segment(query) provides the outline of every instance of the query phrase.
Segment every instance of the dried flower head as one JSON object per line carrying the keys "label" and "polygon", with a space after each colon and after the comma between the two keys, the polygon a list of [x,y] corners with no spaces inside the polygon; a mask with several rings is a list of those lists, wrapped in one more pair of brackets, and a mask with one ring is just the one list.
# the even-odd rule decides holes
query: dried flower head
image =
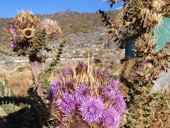
{"label": "dried flower head", "polygon": [[21,31],[23,33],[24,37],[28,39],[34,37],[35,35],[35,29],[33,28],[26,28]]}
{"label": "dried flower head", "polygon": [[42,58],[43,54],[40,53],[40,50],[46,47],[46,43],[52,40],[56,40],[60,37],[61,33],[61,31],[59,27],[57,25],[56,21],[53,21],[48,19],[44,21],[40,21],[40,19],[36,16],[34,15],[30,12],[26,11],[22,11],[14,18],[13,18],[8,30],[12,37],[12,39],[17,45],[17,49],[14,50],[19,54],[17,55],[29,55],[31,61],[32,60],[36,58],[35,56],[38,56],[38,58],[41,62],[40,58]]}
{"label": "dried flower head", "polygon": [[17,15],[13,20],[12,18],[12,23],[9,29],[11,33],[14,38],[15,39],[16,39],[18,43],[22,41],[25,37],[30,43],[30,39],[35,40],[34,37],[35,37],[34,33],[37,32],[38,34],[39,30],[39,24],[41,24],[40,20],[34,15],[32,13],[25,11],[23,11]]}
{"label": "dried flower head", "polygon": [[30,12],[26,11],[21,11],[12,21],[12,25],[17,26],[21,29],[28,27],[38,27],[38,25],[40,22],[40,20],[34,15]]}
{"label": "dried flower head", "polygon": [[94,98],[92,97],[90,98],[84,102],[82,104],[80,108],[81,113],[84,118],[85,121],[90,124],[91,123],[98,123],[102,117],[103,112],[105,107],[101,99],[99,98]]}
{"label": "dried flower head", "polygon": [[144,14],[146,19],[144,20],[147,20],[148,23],[146,24],[153,25],[159,25],[161,23],[162,19],[162,15],[159,13],[154,12],[156,11],[150,10],[151,9],[144,7],[146,8],[142,8],[141,11],[141,16],[144,16]]}
{"label": "dried flower head", "polygon": [[156,12],[157,13],[162,13],[163,9],[166,4],[164,0],[153,0],[152,3],[151,7],[152,5],[152,10]]}
{"label": "dried flower head", "polygon": [[80,61],[75,69],[77,75],[78,74],[79,74],[87,72],[88,67],[86,63],[85,65],[85,63],[81,61],[81,63]]}
{"label": "dried flower head", "polygon": [[108,76],[106,75],[105,74],[103,70],[104,69],[99,68],[98,69],[94,69],[94,74],[97,78],[102,80],[107,79]]}
{"label": "dried flower head", "polygon": [[42,28],[46,30],[46,33],[48,37],[49,38],[53,40],[53,39],[57,40],[60,36],[61,34],[61,30],[58,25],[56,21],[49,19],[45,19],[42,23]]}

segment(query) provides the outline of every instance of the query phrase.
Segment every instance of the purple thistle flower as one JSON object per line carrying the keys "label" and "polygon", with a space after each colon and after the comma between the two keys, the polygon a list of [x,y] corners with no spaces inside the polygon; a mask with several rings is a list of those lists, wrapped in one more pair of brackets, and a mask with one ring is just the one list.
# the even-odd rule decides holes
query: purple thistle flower
{"label": "purple thistle flower", "polygon": [[88,66],[88,65],[81,61],[81,63],[80,61],[75,69],[76,73],[76,74],[80,74],[84,72],[87,72]]}
{"label": "purple thistle flower", "polygon": [[107,66],[104,70],[104,74],[105,73],[107,77],[109,77],[111,73],[111,69],[108,67]]}
{"label": "purple thistle flower", "polygon": [[109,85],[110,85],[114,88],[116,88],[120,82],[119,80],[112,79],[109,81]]}
{"label": "purple thistle flower", "polygon": [[76,102],[74,96],[73,95],[68,93],[69,92],[66,92],[62,94],[62,99],[60,102],[59,100],[54,103],[55,106],[58,106],[62,108],[62,109],[65,113],[66,114],[70,113],[71,111],[75,109]]}
{"label": "purple thistle flower", "polygon": [[65,76],[73,75],[73,73],[72,69],[68,68],[67,68],[62,72],[62,76],[67,77]]}
{"label": "purple thistle flower", "polygon": [[98,123],[102,117],[103,112],[105,107],[101,99],[99,98],[94,98],[92,97],[90,98],[84,102],[82,104],[80,108],[81,113],[83,116],[85,121],[90,124],[90,123],[94,123],[94,122]]}
{"label": "purple thistle flower", "polygon": [[49,96],[48,97],[49,99],[53,99],[56,94],[57,94],[58,90],[59,87],[57,87],[61,84],[60,83],[59,81],[55,81],[51,86],[49,92]]}
{"label": "purple thistle flower", "polygon": [[113,79],[112,78],[109,82],[109,84],[102,87],[101,91],[104,96],[108,99],[115,99],[117,96],[123,94],[121,92],[117,87],[117,86],[119,82],[117,79],[117,81]]}
{"label": "purple thistle flower", "polygon": [[94,74],[101,77],[105,77],[104,71],[102,69],[98,68],[99,69],[94,69],[93,72]]}
{"label": "purple thistle flower", "polygon": [[117,95],[117,90],[116,90],[110,86],[108,85],[107,85],[103,87],[102,90],[102,94],[108,99],[115,99]]}
{"label": "purple thistle flower", "polygon": [[11,34],[15,36],[16,34],[16,29],[14,28],[9,28],[9,30],[11,33]]}
{"label": "purple thistle flower", "polygon": [[108,80],[109,78],[110,73],[108,68],[107,68],[104,70],[100,68],[95,69],[93,70],[93,74],[98,78],[104,80]]}
{"label": "purple thistle flower", "polygon": [[17,48],[17,44],[12,40],[10,42],[10,46],[13,48]]}
{"label": "purple thistle flower", "polygon": [[123,114],[124,113],[126,108],[126,104],[124,99],[122,95],[123,94],[119,95],[118,95],[115,100],[115,107],[117,111],[121,114]]}
{"label": "purple thistle flower", "polygon": [[90,96],[90,90],[88,86],[83,84],[79,84],[81,85],[79,86],[75,89],[75,96],[78,104],[80,104]]}
{"label": "purple thistle flower", "polygon": [[22,30],[24,27],[24,23],[19,23],[19,26]]}
{"label": "purple thistle flower", "polygon": [[104,126],[109,127],[118,127],[120,123],[120,116],[118,112],[113,108],[108,109],[106,112],[104,112],[102,120],[103,120],[103,122]]}
{"label": "purple thistle flower", "polygon": [[68,68],[66,68],[63,72],[59,74],[59,79],[62,80],[67,77],[70,76],[74,75],[73,74],[73,73],[72,69]]}
{"label": "purple thistle flower", "polygon": [[73,88],[73,83],[74,85],[75,81],[73,78],[68,79],[70,80],[64,81],[66,82],[62,84],[65,84],[63,88],[65,87],[66,89],[71,88]]}
{"label": "purple thistle flower", "polygon": [[100,68],[96,69],[93,70],[94,74],[99,75],[103,75],[104,73],[102,69]]}

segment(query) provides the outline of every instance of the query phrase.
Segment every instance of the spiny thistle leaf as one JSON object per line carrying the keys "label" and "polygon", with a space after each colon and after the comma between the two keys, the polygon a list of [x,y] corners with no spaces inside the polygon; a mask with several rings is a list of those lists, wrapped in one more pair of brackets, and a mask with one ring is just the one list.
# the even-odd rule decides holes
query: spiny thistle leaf
{"label": "spiny thistle leaf", "polygon": [[56,58],[54,58],[52,63],[50,65],[46,71],[46,72],[50,71],[60,62],[61,56],[63,52],[63,49],[66,44],[66,40],[65,40],[62,42],[61,43],[58,48],[58,51],[56,55]]}
{"label": "spiny thistle leaf", "polygon": [[107,14],[105,14],[105,12],[101,10],[99,10],[99,14],[101,14],[103,19],[102,22],[105,22],[105,26],[107,26],[111,27],[112,24],[110,20],[110,17],[107,16]]}
{"label": "spiny thistle leaf", "polygon": [[[4,77],[3,80],[0,80],[0,97],[3,97],[1,98],[8,96],[14,96],[14,94],[11,88],[9,87],[6,79],[4,75]],[[15,105],[13,101],[10,101],[9,103],[3,100],[0,100],[1,101],[3,102],[1,103],[0,104],[2,109],[7,113],[8,113],[15,108]]]}

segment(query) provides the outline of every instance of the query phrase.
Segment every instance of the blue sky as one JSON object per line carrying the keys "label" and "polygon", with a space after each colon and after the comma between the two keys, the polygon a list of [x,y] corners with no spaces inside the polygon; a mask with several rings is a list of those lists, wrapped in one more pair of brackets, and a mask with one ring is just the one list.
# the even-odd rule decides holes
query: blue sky
{"label": "blue sky", "polygon": [[114,10],[118,8],[120,8],[123,3],[119,3],[117,4],[112,8],[110,8],[109,3],[105,1],[101,0],[0,0],[0,18],[6,18],[13,17],[17,15],[17,11],[25,10],[34,12],[32,13],[35,14],[50,14],[58,12],[65,11],[68,9],[71,11],[74,11],[82,13],[83,12],[95,12],[99,10],[100,9],[106,11],[111,10],[109,11]]}

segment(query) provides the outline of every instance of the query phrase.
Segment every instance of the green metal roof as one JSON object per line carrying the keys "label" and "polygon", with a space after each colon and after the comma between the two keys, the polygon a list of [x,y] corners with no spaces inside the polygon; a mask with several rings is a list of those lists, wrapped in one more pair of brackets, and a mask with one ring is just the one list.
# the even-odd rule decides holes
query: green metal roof
{"label": "green metal roof", "polygon": [[[166,42],[170,42],[170,18],[166,17],[163,17],[163,19],[160,25],[154,28],[154,37],[157,43],[157,48],[156,46],[155,52],[157,52],[161,50],[165,45]],[[126,57],[134,57],[135,55],[134,50],[133,52],[134,44],[134,40],[128,40],[128,42],[126,42],[126,48],[125,46],[126,52],[125,51]]]}
{"label": "green metal roof", "polygon": [[157,46],[155,50],[157,52],[162,49],[165,45],[166,42],[170,42],[170,18],[166,17],[163,17],[162,23],[158,26],[154,28],[154,37],[157,42]]}

